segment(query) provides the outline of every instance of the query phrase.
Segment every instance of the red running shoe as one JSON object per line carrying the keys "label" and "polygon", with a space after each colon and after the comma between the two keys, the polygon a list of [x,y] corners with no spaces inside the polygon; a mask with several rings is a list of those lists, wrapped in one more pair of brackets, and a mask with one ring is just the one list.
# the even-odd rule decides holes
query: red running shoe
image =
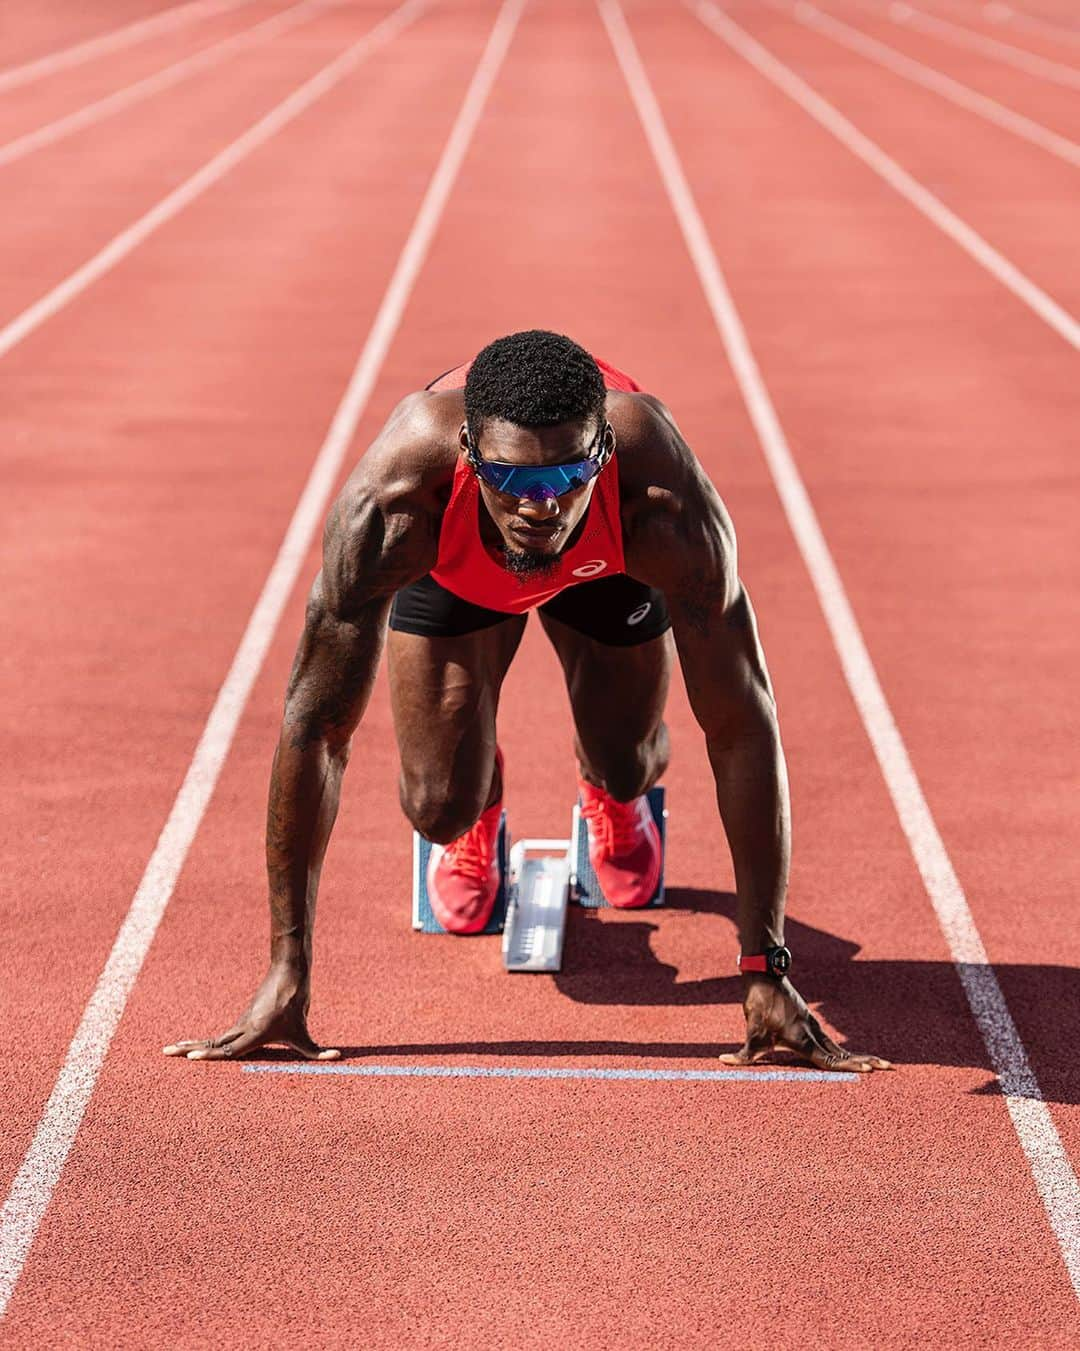
{"label": "red running shoe", "polygon": [[[501,795],[499,801],[485,810],[471,829],[444,847],[434,846],[430,855],[426,876],[428,897],[435,917],[446,932],[462,935],[482,932],[490,919],[501,881],[497,851],[497,842],[502,809]],[[504,758],[497,748],[496,759],[501,778]]]}
{"label": "red running shoe", "polygon": [[627,803],[618,802],[602,789],[578,778],[578,787],[581,803],[581,814],[587,825],[590,861],[605,899],[616,908],[636,908],[648,905],[657,890],[662,864],[661,839],[644,794]]}

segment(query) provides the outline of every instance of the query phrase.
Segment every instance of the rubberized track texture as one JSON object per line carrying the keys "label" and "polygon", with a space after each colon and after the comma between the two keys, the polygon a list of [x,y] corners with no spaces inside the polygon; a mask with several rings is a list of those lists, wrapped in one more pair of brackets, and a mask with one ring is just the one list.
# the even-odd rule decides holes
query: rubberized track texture
{"label": "rubberized track texture", "polygon": [[[283,0],[189,4],[112,0],[99,6],[9,4],[0,66],[0,379],[3,769],[0,796],[3,1030],[0,1064],[0,1347],[261,1346],[688,1348],[842,1346],[1074,1346],[1080,1276],[1080,1071],[1078,764],[1075,484],[1079,286],[1075,166],[785,3],[552,0],[341,0],[298,13]],[[570,333],[664,398],[730,507],[779,702],[792,786],[796,838],[787,930],[797,986],[842,1043],[896,1060],[899,1071],[845,1083],[784,1063],[734,1075],[715,1059],[742,1041],[731,872],[703,742],[678,679],[672,694],[665,906],[640,913],[571,908],[564,969],[552,977],[507,977],[496,939],[430,940],[409,927],[410,832],[397,807],[397,760],[384,673],[358,736],[321,885],[311,1028],[344,1059],[312,1067],[272,1051],[243,1066],[162,1059],[162,1043],[223,1030],[249,999],[265,960],[262,831],[268,768],[327,503],[399,398],[497,334],[536,325]],[[1036,58],[1032,66],[857,0],[816,0],[812,8],[1075,145],[1075,15],[1049,0],[998,23],[962,0],[922,0],[908,8]],[[510,822],[562,837],[574,781],[571,725],[557,660],[533,621],[502,693]]]}

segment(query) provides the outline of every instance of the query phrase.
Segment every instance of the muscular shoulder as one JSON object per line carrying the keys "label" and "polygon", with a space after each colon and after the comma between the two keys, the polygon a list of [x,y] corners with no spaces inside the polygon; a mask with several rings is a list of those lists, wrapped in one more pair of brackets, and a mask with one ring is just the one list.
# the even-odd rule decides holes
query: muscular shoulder
{"label": "muscular shoulder", "polygon": [[450,484],[458,453],[457,436],[463,414],[463,403],[459,392],[436,393],[421,391],[406,396],[391,413],[384,426],[357,464],[342,492],[339,502],[359,504],[368,498],[388,507],[405,502],[437,502],[441,490]]}
{"label": "muscular shoulder", "polygon": [[736,585],[735,532],[721,497],[681,433],[671,413],[657,397],[640,394],[620,394],[609,399],[608,415],[616,434],[624,539],[628,569],[631,574],[671,595],[702,584],[702,579],[725,590]]}
{"label": "muscular shoulder", "polygon": [[437,554],[439,526],[448,497],[458,454],[457,436],[462,417],[460,392],[434,393],[423,391],[406,396],[395,408],[378,436],[361,458],[329,512],[324,535],[323,595],[328,606],[343,617],[377,597],[388,596],[428,572]]}
{"label": "muscular shoulder", "polygon": [[608,416],[616,435],[621,498],[634,511],[644,511],[651,506],[652,513],[677,510],[694,494],[698,478],[704,476],[698,461],[682,436],[670,410],[656,397],[646,394],[620,392],[608,397]]}

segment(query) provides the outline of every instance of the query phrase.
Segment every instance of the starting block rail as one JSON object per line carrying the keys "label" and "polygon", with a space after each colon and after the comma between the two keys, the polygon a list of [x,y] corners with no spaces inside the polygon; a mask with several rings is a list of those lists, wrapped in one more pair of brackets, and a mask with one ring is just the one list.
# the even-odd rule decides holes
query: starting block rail
{"label": "starting block rail", "polygon": [[521,840],[513,846],[510,856],[510,893],[502,944],[504,966],[509,971],[558,972],[561,968],[570,885],[569,840]]}

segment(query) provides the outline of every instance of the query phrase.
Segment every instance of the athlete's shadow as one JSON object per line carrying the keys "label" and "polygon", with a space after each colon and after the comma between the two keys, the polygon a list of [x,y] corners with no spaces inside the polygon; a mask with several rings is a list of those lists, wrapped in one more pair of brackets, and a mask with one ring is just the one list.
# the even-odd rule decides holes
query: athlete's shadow
{"label": "athlete's shadow", "polygon": [[[787,917],[785,937],[795,955],[794,984],[850,1049],[869,1051],[898,1062],[967,1066],[991,1070],[990,1060],[973,1019],[957,970],[952,961],[856,960],[859,944]],[[563,970],[554,980],[561,993],[584,1004],[683,1006],[741,1003],[743,985],[737,973],[687,981],[678,980],[678,968],[657,958],[651,943],[659,924],[646,916],[604,923],[593,911],[571,910]],[[995,974],[1045,1096],[1052,1102],[1080,1103],[1080,1073],[1072,1049],[1080,1038],[1080,970],[1064,966],[994,964]],[[700,943],[716,956],[717,967],[733,958],[735,896],[729,893],[671,887],[666,894],[666,908],[716,916],[731,923],[700,926]]]}
{"label": "athlete's shadow", "polygon": [[[785,936],[795,955],[794,981],[801,993],[850,1049],[873,1052],[898,1063],[972,1067],[992,1072],[990,1060],[973,1019],[956,969],[951,961],[856,960],[859,944],[788,917]],[[680,1006],[738,1005],[743,995],[737,973],[680,981],[677,967],[658,958],[651,946],[660,921],[646,913],[603,920],[593,911],[570,909],[563,969],[553,980],[564,996],[585,1005]],[[1056,965],[994,965],[995,972],[1045,1098],[1054,1103],[1080,1103],[1080,1071],[1073,1048],[1080,1042],[1080,970]],[[704,1042],[524,1039],[390,1045],[342,1048],[346,1057],[471,1055],[557,1057],[612,1056],[711,1060],[735,1045]],[[701,915],[697,940],[719,970],[733,959],[735,898],[731,893],[671,887],[666,895],[666,909]],[[980,1092],[998,1092],[995,1081]]]}

